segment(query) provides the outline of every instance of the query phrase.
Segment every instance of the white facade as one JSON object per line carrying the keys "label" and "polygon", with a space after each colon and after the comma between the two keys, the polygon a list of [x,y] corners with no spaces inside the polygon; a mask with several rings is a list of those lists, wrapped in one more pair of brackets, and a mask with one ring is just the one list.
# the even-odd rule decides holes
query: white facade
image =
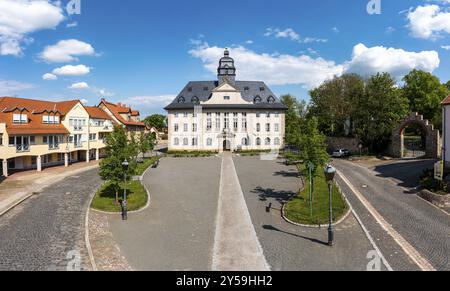
{"label": "white facade", "polygon": [[450,105],[445,104],[443,108],[443,129],[442,127],[443,133],[443,143],[442,154],[445,165],[447,169],[450,169]]}
{"label": "white facade", "polygon": [[212,91],[211,99],[201,102],[193,109],[169,110],[168,122],[169,126],[169,151],[213,151],[218,152],[244,150],[265,150],[280,149],[284,147],[285,127],[285,112],[281,109],[251,109],[253,103],[243,99],[240,91],[228,83],[224,83]]}

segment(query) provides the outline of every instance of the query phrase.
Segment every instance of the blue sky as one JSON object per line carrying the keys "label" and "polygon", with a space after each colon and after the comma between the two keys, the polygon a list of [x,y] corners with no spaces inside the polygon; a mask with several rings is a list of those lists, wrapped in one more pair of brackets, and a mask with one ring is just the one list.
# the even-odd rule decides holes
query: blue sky
{"label": "blue sky", "polygon": [[[54,100],[81,99],[94,106],[102,96],[114,102],[123,102],[141,110],[144,115],[164,112],[162,108],[191,80],[215,80],[214,70],[224,47],[229,47],[236,60],[238,79],[252,79],[266,81],[277,95],[290,93],[308,101],[308,90],[334,75],[351,72],[369,75],[377,71],[388,71],[399,79],[413,67],[433,72],[444,82],[450,79],[450,0],[381,0],[381,15],[368,15],[367,8],[368,0],[277,0],[247,0],[241,1],[183,0],[128,0],[81,0],[81,15],[68,15],[65,7],[69,0],[54,1],[46,0],[0,0],[0,30],[0,95],[5,95]],[[24,23],[15,23],[10,19],[22,19]]]}

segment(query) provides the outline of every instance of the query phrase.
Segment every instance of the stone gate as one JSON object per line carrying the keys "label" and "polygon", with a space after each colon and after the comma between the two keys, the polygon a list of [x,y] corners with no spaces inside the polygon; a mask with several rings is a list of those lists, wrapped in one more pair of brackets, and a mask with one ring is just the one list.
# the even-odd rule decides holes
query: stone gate
{"label": "stone gate", "polygon": [[404,130],[409,126],[415,124],[421,126],[425,135],[426,139],[426,151],[425,158],[438,159],[441,155],[441,139],[439,130],[435,129],[433,125],[430,124],[428,120],[425,120],[423,116],[418,114],[417,112],[413,112],[393,130],[392,139],[392,156],[395,158],[404,158]]}

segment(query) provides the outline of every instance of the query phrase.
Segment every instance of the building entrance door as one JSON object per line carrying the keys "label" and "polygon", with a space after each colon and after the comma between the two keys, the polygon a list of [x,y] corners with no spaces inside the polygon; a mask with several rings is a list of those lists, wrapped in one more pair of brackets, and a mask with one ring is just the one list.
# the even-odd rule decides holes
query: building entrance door
{"label": "building entrance door", "polygon": [[223,143],[223,151],[231,151],[231,142],[228,140],[224,140]]}

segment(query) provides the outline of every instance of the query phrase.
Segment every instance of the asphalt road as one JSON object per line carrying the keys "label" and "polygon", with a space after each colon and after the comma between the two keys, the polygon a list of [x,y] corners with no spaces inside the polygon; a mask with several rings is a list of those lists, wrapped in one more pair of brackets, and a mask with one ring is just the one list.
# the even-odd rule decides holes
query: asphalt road
{"label": "asphalt road", "polygon": [[[369,262],[367,258],[368,253],[373,250],[373,247],[355,218],[352,214],[336,228],[336,245],[331,248],[326,245],[328,234],[326,229],[312,229],[295,226],[284,221],[281,216],[280,210],[283,203],[298,192],[302,183],[295,168],[285,166],[281,160],[275,161],[263,161],[255,157],[242,157],[234,159],[236,169],[251,217],[260,242],[263,248],[266,259],[274,271],[331,271],[335,270],[356,271],[365,271]],[[272,207],[268,213],[269,204]],[[382,270],[386,270],[383,264]]]}
{"label": "asphalt road", "polygon": [[211,270],[219,189],[221,162],[220,158],[185,159],[181,158],[166,158],[161,161],[158,168],[149,170],[145,176],[143,181],[151,193],[151,206],[140,213],[130,214],[127,222],[121,221],[120,216],[108,216],[110,229],[122,253],[134,270],[149,271],[198,271]]}
{"label": "asphalt road", "polygon": [[[74,267],[80,266],[82,270],[89,270],[91,267],[85,243],[85,217],[90,197],[101,182],[96,170],[92,170],[65,179],[45,189],[12,210],[0,218],[0,270],[35,271],[58,270],[67,270],[67,266]],[[80,264],[72,264],[73,259],[79,255],[81,259]]]}
{"label": "asphalt road", "polygon": [[[407,161],[397,161],[366,167],[342,160],[335,160],[334,164],[362,195],[403,238],[411,245],[437,270],[450,270],[450,216],[429,204],[417,196],[415,188],[418,183],[418,179],[424,168],[432,167],[434,161],[413,160]],[[367,227],[378,243],[378,246],[391,264],[394,270],[418,270],[418,267],[395,241],[375,221],[373,217],[356,197],[349,187],[344,186],[344,191],[348,192],[348,198]],[[343,185],[344,185],[341,179],[337,179]]]}

